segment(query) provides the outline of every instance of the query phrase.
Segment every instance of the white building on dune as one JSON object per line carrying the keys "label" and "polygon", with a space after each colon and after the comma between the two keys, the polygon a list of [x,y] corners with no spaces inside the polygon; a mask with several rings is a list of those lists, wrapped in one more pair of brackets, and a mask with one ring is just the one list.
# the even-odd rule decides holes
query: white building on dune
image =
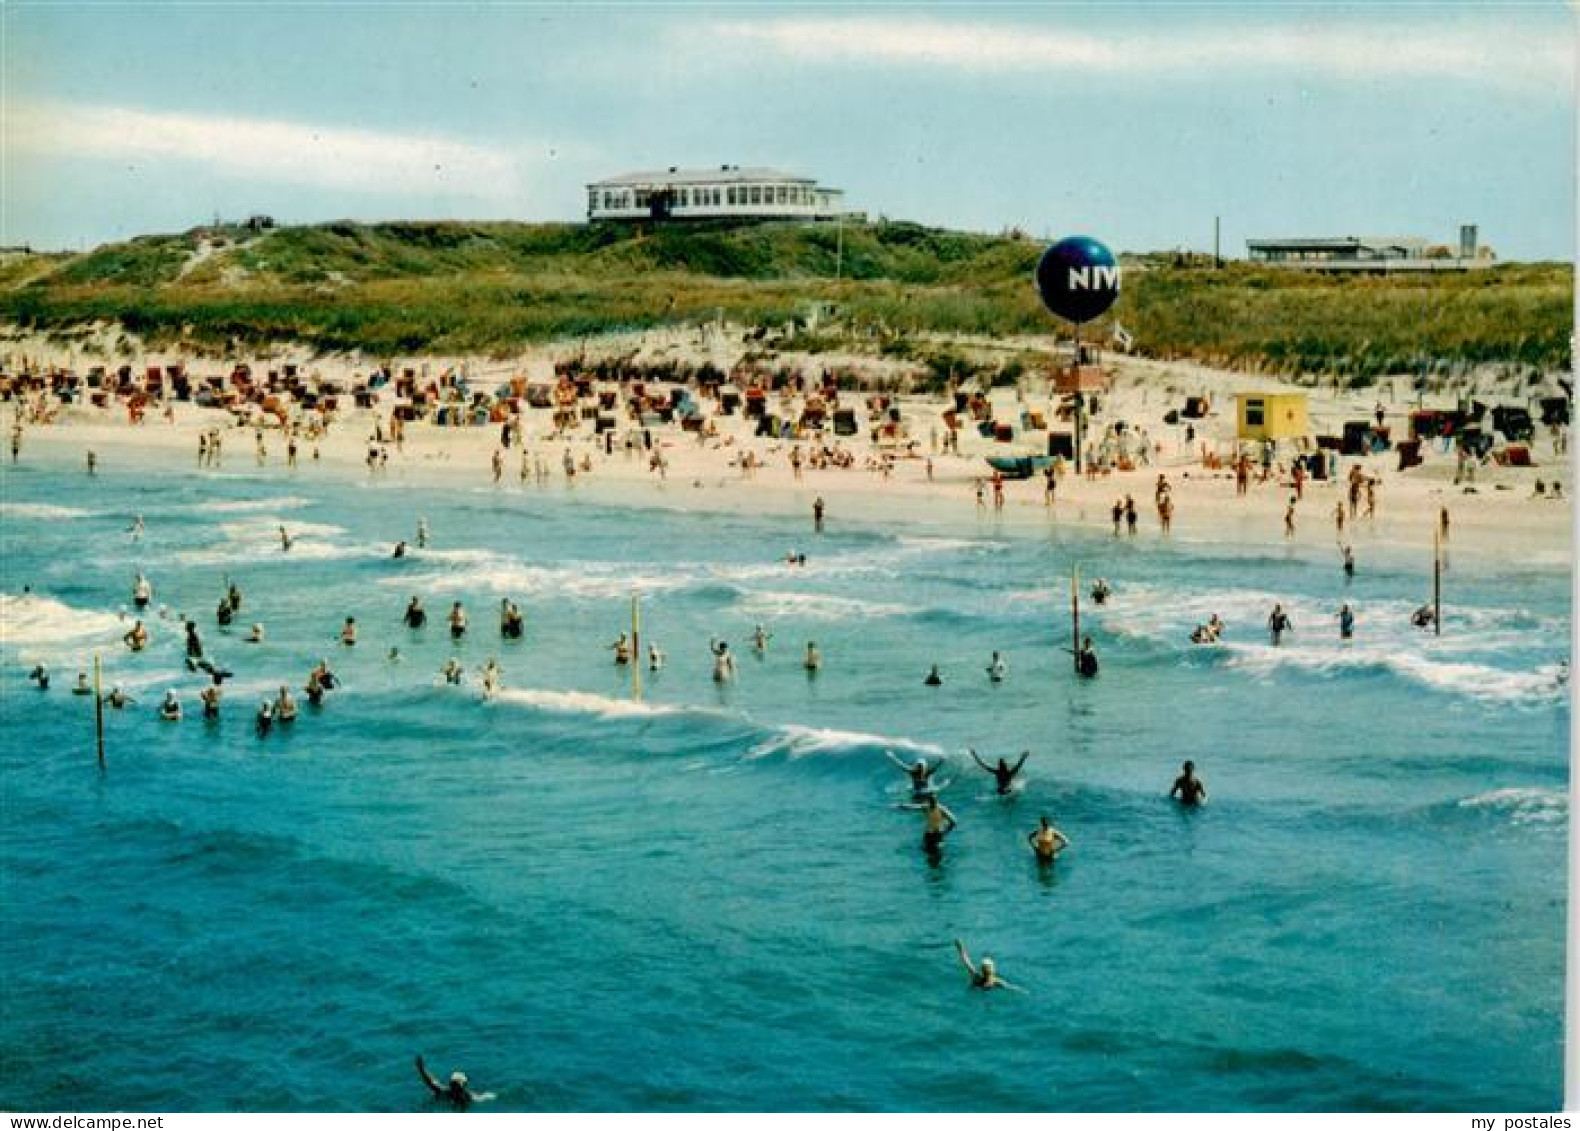
{"label": "white building on dune", "polygon": [[745,218],[764,219],[833,219],[842,213],[844,191],[819,186],[815,179],[766,168],[725,165],[715,170],[685,170],[672,167],[666,171],[631,173],[588,184],[588,221]]}

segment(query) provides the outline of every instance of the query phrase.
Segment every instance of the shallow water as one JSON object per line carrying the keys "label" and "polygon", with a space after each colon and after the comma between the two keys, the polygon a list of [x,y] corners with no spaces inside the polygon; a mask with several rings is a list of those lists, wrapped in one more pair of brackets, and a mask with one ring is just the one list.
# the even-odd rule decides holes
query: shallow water
{"label": "shallow water", "polygon": [[[1407,626],[1429,583],[1417,561],[1359,546],[1361,574],[1347,586],[1331,554],[996,530],[989,521],[842,521],[814,537],[804,519],[630,508],[595,488],[494,491],[142,468],[89,481],[75,467],[25,462],[0,477],[4,930],[0,937],[0,1105],[36,1109],[411,1109],[425,1106],[409,1060],[419,1050],[516,1108],[1538,1109],[1560,1103],[1568,700],[1554,676],[1570,640],[1568,572],[1453,558],[1441,640]],[[176,621],[152,617],[153,645],[134,657],[116,643],[137,569],[171,610],[196,615],[209,652],[235,670],[221,723],[203,723]],[[919,819],[884,751],[950,759],[944,798],[961,822],[937,867],[918,852]],[[345,681],[323,708],[260,740],[249,722],[258,698],[323,656]],[[1067,581],[1073,561],[1116,588],[1106,609],[1082,608],[1104,662],[1094,683],[1069,675]],[[107,675],[140,701],[108,716],[108,774],[94,769],[91,700],[68,694],[75,671],[102,645]],[[632,592],[643,593],[643,633],[669,653],[638,704],[605,646],[624,628]],[[989,756],[1033,750],[1023,790],[1004,801],[964,756],[968,745]],[[949,949],[958,934],[1027,993],[972,994]],[[1075,844],[1052,871],[1038,871],[1023,840],[1045,811]],[[1183,757],[1196,759],[1212,801],[1186,814],[1163,797]],[[738,651],[739,682],[723,689],[710,680],[709,636]],[[1193,649],[1187,631],[1214,610],[1230,625],[1225,647]],[[500,641],[495,608],[507,594],[526,612],[527,639]],[[246,593],[238,624],[221,631],[212,613],[228,577]],[[1274,599],[1291,608],[1296,630],[1275,650],[1260,627]],[[490,655],[502,662],[507,691],[484,703],[474,671]],[[431,520],[435,546],[391,561],[421,513]],[[453,648],[442,619],[454,599],[470,610],[472,634]],[[153,708],[167,686],[187,700],[187,721],[161,724]],[[1359,638],[1342,645],[1333,618],[1341,599],[1356,606]],[[452,653],[470,669],[466,688],[440,687],[436,671]],[[431,621],[418,633],[399,623],[409,596],[422,593]],[[995,648],[1007,655],[1010,678],[993,686],[982,671]],[[760,620],[774,635],[765,656],[753,655],[746,634]],[[354,651],[334,643],[346,614],[363,630]],[[799,665],[810,638],[827,664],[813,679]],[[40,659],[55,672],[47,694],[25,679]],[[805,570],[777,563],[791,547],[809,554]],[[268,627],[264,645],[241,642],[253,620]],[[274,533],[283,521],[298,541],[283,554]],[[945,686],[921,685],[936,661]]]}

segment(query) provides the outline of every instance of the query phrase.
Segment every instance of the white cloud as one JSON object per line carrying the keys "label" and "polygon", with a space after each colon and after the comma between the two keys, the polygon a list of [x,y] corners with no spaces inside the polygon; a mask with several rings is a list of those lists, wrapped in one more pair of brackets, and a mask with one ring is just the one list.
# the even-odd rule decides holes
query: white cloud
{"label": "white cloud", "polygon": [[403,196],[437,194],[496,201],[520,199],[529,171],[527,154],[447,138],[320,126],[279,120],[146,111],[119,107],[36,103],[7,106],[2,137],[10,160],[29,155],[49,158],[193,164],[217,174],[276,184]]}
{"label": "white cloud", "polygon": [[837,61],[936,66],[969,71],[1060,70],[1142,75],[1146,73],[1215,73],[1227,68],[1326,72],[1349,77],[1423,78],[1436,77],[1532,87],[1567,93],[1574,82],[1573,38],[1566,33],[1535,35],[1533,27],[1490,30],[1424,28],[1420,26],[1363,29],[1316,25],[1293,30],[1196,28],[1169,35],[1101,35],[987,23],[877,16],[844,18],[804,17],[715,23],[712,30],[722,38],[759,45],[805,63]]}

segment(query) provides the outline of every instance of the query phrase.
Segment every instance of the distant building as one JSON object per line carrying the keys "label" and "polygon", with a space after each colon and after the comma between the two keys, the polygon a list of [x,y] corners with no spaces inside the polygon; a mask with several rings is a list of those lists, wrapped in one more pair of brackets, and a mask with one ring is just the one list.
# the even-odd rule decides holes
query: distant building
{"label": "distant building", "polygon": [[1476,225],[1461,225],[1458,249],[1431,243],[1420,237],[1364,237],[1360,236],[1258,239],[1247,240],[1248,255],[1252,262],[1278,266],[1327,271],[1411,271],[1460,270],[1489,266],[1493,261],[1491,249],[1479,247]]}
{"label": "distant building", "polygon": [[622,175],[588,185],[587,217],[590,221],[743,218],[782,219],[830,219],[842,214],[843,190],[818,186],[815,179],[769,169],[724,165],[715,170],[684,170],[672,167],[664,172],[641,172]]}
{"label": "distant building", "polygon": [[1237,437],[1242,440],[1258,441],[1265,440],[1296,439],[1310,435],[1307,395],[1303,393],[1278,394],[1266,393],[1262,394],[1238,394],[1237,399]]}

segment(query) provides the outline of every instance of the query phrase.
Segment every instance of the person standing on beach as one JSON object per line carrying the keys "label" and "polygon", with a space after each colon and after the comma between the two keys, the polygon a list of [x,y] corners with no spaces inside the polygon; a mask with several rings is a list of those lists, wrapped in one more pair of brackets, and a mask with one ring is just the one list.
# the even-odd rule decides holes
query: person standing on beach
{"label": "person standing on beach", "polygon": [[1124,516],[1124,504],[1122,499],[1116,499],[1111,509],[1111,516],[1114,536],[1119,537],[1121,533],[1121,526]]}
{"label": "person standing on beach", "polygon": [[1133,497],[1127,493],[1124,499],[1124,515],[1129,536],[1133,537],[1137,534],[1138,514]]}
{"label": "person standing on beach", "polygon": [[1341,500],[1335,504],[1334,516],[1337,536],[1342,537],[1345,526],[1345,511],[1343,501]]}
{"label": "person standing on beach", "polygon": [[1295,523],[1296,505],[1296,498],[1290,497],[1284,516],[1284,538],[1287,540],[1295,538],[1296,527]]}
{"label": "person standing on beach", "polygon": [[501,482],[504,469],[504,462],[502,450],[496,449],[493,454],[491,463],[492,469],[492,481],[496,486]]}
{"label": "person standing on beach", "polygon": [[1044,498],[1045,506],[1052,507],[1056,500],[1057,476],[1054,468],[1051,464],[1043,473],[1045,482],[1044,487]]}
{"label": "person standing on beach", "polygon": [[1346,544],[1341,547],[1343,562],[1343,570],[1347,581],[1354,577],[1356,565],[1352,547]]}
{"label": "person standing on beach", "polygon": [[14,464],[18,461],[22,443],[23,430],[19,419],[14,425],[11,434],[11,456]]}

